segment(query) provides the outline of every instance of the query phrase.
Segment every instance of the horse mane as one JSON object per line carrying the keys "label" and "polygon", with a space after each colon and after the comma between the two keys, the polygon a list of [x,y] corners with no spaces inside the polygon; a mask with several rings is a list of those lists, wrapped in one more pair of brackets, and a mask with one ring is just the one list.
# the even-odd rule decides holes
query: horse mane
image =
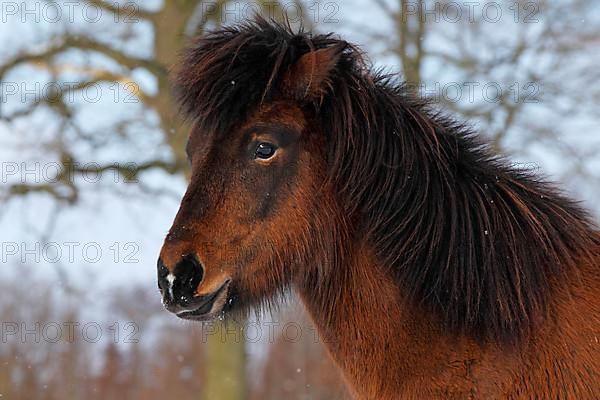
{"label": "horse mane", "polygon": [[437,112],[427,102],[413,96],[395,76],[372,70],[359,49],[330,34],[312,35],[303,31],[295,32],[288,26],[258,18],[245,24],[221,28],[200,37],[183,55],[175,82],[175,90],[184,112],[196,120],[202,130],[223,135],[260,104],[278,96],[278,82],[302,54],[318,49],[341,46],[343,50],[329,77],[327,93],[301,105],[314,115],[329,143],[329,177],[348,213],[355,222],[355,235],[367,237],[381,263],[391,271],[403,293],[414,302],[435,312],[445,327],[453,331],[493,340],[518,340],[524,337],[548,314],[554,285],[577,275],[579,263],[596,256],[599,243],[597,232],[586,212],[561,192],[529,171],[521,169],[498,156],[467,127]]}

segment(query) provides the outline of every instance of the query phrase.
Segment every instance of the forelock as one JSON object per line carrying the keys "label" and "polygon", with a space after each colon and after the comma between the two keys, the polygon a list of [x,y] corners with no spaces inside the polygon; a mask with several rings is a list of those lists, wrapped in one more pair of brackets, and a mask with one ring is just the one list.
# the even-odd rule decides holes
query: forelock
{"label": "forelock", "polygon": [[219,133],[227,132],[233,125],[242,121],[261,103],[272,99],[277,93],[277,84],[287,70],[304,54],[314,49],[326,47],[336,42],[331,35],[312,35],[301,30],[294,32],[290,26],[258,18],[256,20],[232,27],[223,27],[200,36],[183,52],[174,75],[174,92],[184,115],[198,125],[201,130]]}

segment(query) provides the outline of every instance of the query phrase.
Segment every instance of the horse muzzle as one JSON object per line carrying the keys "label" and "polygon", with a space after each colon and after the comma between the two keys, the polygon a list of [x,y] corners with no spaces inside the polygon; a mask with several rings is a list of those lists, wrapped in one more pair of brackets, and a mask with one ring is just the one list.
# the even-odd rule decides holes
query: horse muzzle
{"label": "horse muzzle", "polygon": [[198,294],[197,290],[203,279],[204,273],[204,268],[192,254],[184,257],[171,272],[159,258],[158,262],[158,286],[162,296],[162,302],[165,308],[180,318],[192,320],[209,320],[214,318],[224,309],[229,290],[231,279],[227,278],[214,290],[208,293]]}

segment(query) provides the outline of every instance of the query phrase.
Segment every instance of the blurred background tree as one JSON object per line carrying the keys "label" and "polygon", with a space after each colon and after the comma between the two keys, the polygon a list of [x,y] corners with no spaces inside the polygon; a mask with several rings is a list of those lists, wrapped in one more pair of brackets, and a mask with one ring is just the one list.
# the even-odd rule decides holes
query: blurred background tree
{"label": "blurred background tree", "polygon": [[367,24],[367,40],[377,45],[380,57],[396,60],[407,82],[422,95],[431,98],[436,105],[474,123],[481,133],[488,136],[496,150],[513,156],[523,162],[535,162],[542,166],[542,172],[569,183],[571,190],[583,192],[599,187],[600,169],[595,162],[600,151],[599,135],[595,133],[600,115],[597,105],[600,100],[600,85],[589,85],[600,77],[595,55],[600,48],[599,17],[592,3],[584,0],[532,1],[522,0],[506,3],[488,1],[472,2],[409,0],[375,0],[376,6],[387,21],[392,32]]}
{"label": "blurred background tree", "polygon": [[[60,164],[59,172],[49,181],[17,181],[3,186],[2,194],[5,201],[35,193],[46,193],[57,202],[56,212],[61,211],[63,205],[78,206],[84,184],[77,178],[112,171],[128,182],[134,183],[148,196],[164,196],[166,191],[147,186],[143,174],[152,170],[159,170],[171,175],[187,176],[189,172],[185,148],[189,128],[179,117],[170,88],[168,72],[188,38],[222,22],[239,22],[264,8],[273,18],[282,19],[285,11],[278,2],[265,1],[246,6],[234,1],[212,1],[168,0],[161,3],[123,3],[89,0],[83,3],[76,3],[68,20],[57,18],[58,23],[52,23],[55,15],[71,10],[67,3],[35,2],[5,5],[3,19],[11,16],[23,20],[29,11],[35,22],[48,22],[51,30],[41,29],[39,35],[44,38],[41,46],[21,48],[12,54],[5,55],[0,66],[0,80],[4,85],[4,94],[15,99],[3,99],[4,106],[0,118],[14,133],[24,124],[30,132],[52,120],[55,128],[44,141],[31,137],[24,141],[29,151],[36,150]],[[229,325],[227,335],[216,334],[208,336],[207,347],[200,353],[191,353],[202,357],[203,384],[198,392],[206,399],[246,399],[246,358],[244,341],[235,340],[237,327]],[[96,383],[105,398],[114,398],[132,383],[123,377],[124,365],[118,348],[111,343],[104,352],[105,364]],[[139,147],[139,152],[128,153],[112,151],[107,161],[103,156],[109,146],[138,145],[152,130],[158,134],[161,151],[154,150],[150,156]],[[19,71],[36,70],[34,81],[42,82],[42,89],[28,97],[20,92],[31,80],[20,81]],[[107,121],[98,128],[86,118],[90,104],[106,115]],[[114,95],[108,105],[98,103],[95,96],[98,90]],[[293,6],[303,16],[303,3],[287,2],[283,7]],[[73,392],[64,398],[81,398],[81,392]],[[23,385],[30,390],[36,390],[36,384]],[[139,321],[139,314],[133,314],[128,317]],[[114,108],[127,107],[125,114]],[[67,277],[66,271],[60,271],[60,276]],[[90,151],[80,151],[82,146]],[[117,310],[123,306],[115,303]]]}
{"label": "blurred background tree", "polygon": [[[168,0],[131,3],[90,0],[75,3],[31,0],[23,3],[2,2],[2,18],[8,21],[0,36],[7,45],[0,53],[0,135],[3,160],[55,163],[61,167],[48,180],[4,180],[0,192],[4,212],[11,203],[26,204],[27,198],[37,199],[28,208],[37,220],[39,195],[52,205],[47,222],[38,232],[42,243],[54,240],[53,230],[65,209],[78,209],[81,214],[97,212],[84,200],[103,190],[115,191],[117,200],[129,205],[136,201],[152,204],[165,197],[174,201],[168,212],[174,215],[182,187],[189,172],[184,150],[189,126],[179,119],[169,86],[168,73],[186,39],[218,24],[239,22],[257,10],[279,20],[286,12],[293,22],[322,31],[336,31],[363,45],[378,65],[386,65],[401,72],[411,88],[451,112],[470,120],[498,149],[515,156],[521,162],[536,162],[542,170],[567,183],[570,189],[589,199],[598,194],[599,162],[598,108],[600,71],[597,67],[599,16],[591,1],[575,0],[499,3],[409,0],[387,0],[335,2],[289,1],[198,1]],[[295,344],[281,338],[249,348],[234,335],[209,335],[207,344],[197,327],[183,324],[162,313],[152,281],[141,287],[112,287],[106,293],[108,314],[121,321],[134,321],[147,339],[144,343],[105,343],[100,349],[83,340],[35,343],[25,340],[4,342],[0,352],[0,391],[6,398],[41,399],[69,399],[170,397],[216,399],[271,398],[312,399],[347,398],[343,383],[314,336],[306,334]],[[28,295],[15,286],[16,276],[5,280],[0,308],[3,321],[29,322],[78,321],[95,298],[69,269],[54,264],[63,289],[56,294],[51,288],[54,281],[42,279],[31,284],[41,301],[13,301]],[[301,308],[293,303],[272,317],[281,323],[296,321],[307,330],[311,326]],[[91,185],[88,177],[111,172],[127,185],[102,180]],[[169,227],[148,224],[146,229],[163,230]],[[19,274],[28,266],[17,260]],[[12,241],[15,228],[4,230]],[[53,6],[64,14],[54,19]]]}

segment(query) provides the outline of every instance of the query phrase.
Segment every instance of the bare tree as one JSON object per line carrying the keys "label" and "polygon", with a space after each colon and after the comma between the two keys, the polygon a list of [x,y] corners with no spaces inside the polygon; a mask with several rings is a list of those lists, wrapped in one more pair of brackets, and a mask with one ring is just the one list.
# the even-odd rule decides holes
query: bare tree
{"label": "bare tree", "polygon": [[[152,186],[145,173],[155,171],[185,178],[189,172],[184,149],[189,127],[179,118],[170,87],[168,74],[187,38],[215,24],[237,22],[257,12],[266,10],[274,18],[283,18],[283,8],[274,1],[255,1],[251,7],[233,1],[165,0],[155,9],[141,3],[119,3],[97,0],[87,0],[68,9],[63,4],[61,11],[63,18],[55,18],[56,14],[43,14],[51,7],[62,7],[49,0],[35,3],[38,15],[28,15],[26,10],[18,9],[15,14],[7,13],[17,19],[29,18],[28,28],[37,30],[38,43],[29,43],[11,53],[0,56],[0,81],[3,91],[0,118],[5,144],[14,146],[13,153],[20,153],[25,149],[34,162],[42,160],[55,166],[43,179],[34,181],[18,178],[1,187],[0,200],[8,201],[32,194],[46,194],[55,200],[58,208],[77,205],[89,182],[86,177],[110,174],[132,184],[143,194],[155,197],[169,194],[164,188]],[[229,341],[223,344],[218,336],[209,340],[206,362],[211,372],[205,379],[205,398],[213,398],[211,394],[218,392],[221,400],[245,398],[245,354],[243,342]],[[109,185],[112,190],[125,190],[119,185]],[[35,92],[33,96],[28,95],[32,86]],[[33,7],[22,3],[15,7]],[[90,92],[97,94],[90,100]]]}
{"label": "bare tree", "polygon": [[593,157],[600,152],[600,135],[596,132],[600,115],[596,106],[600,97],[600,86],[591,84],[600,78],[600,71],[597,67],[600,39],[598,28],[600,22],[590,3],[582,0],[495,2],[471,2],[408,0],[376,0],[377,7],[385,14],[395,34],[366,27],[370,41],[384,45],[381,56],[396,59],[407,82],[444,108],[475,122],[481,132],[489,136],[497,150],[511,153],[519,159],[540,162],[560,179],[578,183],[577,187],[599,187],[600,173],[593,166]]}

